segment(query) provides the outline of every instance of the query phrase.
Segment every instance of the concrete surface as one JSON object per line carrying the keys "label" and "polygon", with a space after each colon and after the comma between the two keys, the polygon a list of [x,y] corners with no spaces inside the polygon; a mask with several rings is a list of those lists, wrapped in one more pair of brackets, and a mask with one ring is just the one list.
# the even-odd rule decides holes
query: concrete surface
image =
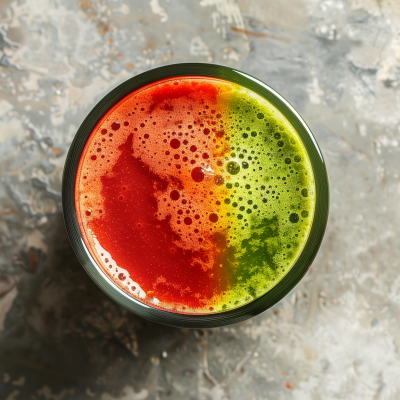
{"label": "concrete surface", "polygon": [[[319,399],[400,400],[400,210],[400,4],[399,0],[130,0],[125,2],[110,0],[0,0],[0,400],[120,399],[125,400],[166,399],[315,400]],[[136,318],[106,298],[88,278],[73,254],[62,223],[60,190],[63,165],[68,147],[81,121],[99,99],[119,83],[136,74],[156,66],[185,61],[213,62],[237,67],[265,81],[287,98],[305,118],[320,144],[328,166],[331,189],[331,213],[326,236],[319,255],[304,280],[274,308],[244,324],[206,331],[189,331],[158,326]]]}

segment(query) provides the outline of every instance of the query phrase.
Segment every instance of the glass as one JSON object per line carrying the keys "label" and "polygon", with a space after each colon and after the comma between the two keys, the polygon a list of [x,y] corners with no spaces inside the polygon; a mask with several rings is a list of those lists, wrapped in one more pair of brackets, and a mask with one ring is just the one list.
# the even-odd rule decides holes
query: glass
{"label": "glass", "polygon": [[[236,323],[256,315],[270,307],[285,296],[300,280],[304,276],[316,255],[322,240],[328,218],[329,198],[328,182],[324,160],[312,133],[298,114],[280,95],[263,83],[247,74],[227,67],[205,64],[179,64],[154,69],[128,80],[112,91],[100,101],[87,117],[79,129],[71,146],[66,163],[63,180],[63,209],[67,230],[74,249],[82,265],[98,286],[108,295],[121,305],[144,318],[163,324],[185,327],[212,327]],[[314,214],[308,238],[299,257],[292,267],[278,283],[264,294],[248,303],[221,312],[202,314],[189,314],[164,310],[143,302],[129,294],[110,279],[104,271],[96,262],[87,247],[79,226],[75,201],[75,187],[78,168],[81,157],[90,136],[105,114],[119,102],[135,90],[163,79],[164,78],[190,76],[217,78],[228,81],[248,89],[265,99],[282,114],[297,133],[308,156],[314,177],[315,193],[315,203]],[[297,214],[289,216],[296,222]],[[231,163],[227,162],[228,173]]]}

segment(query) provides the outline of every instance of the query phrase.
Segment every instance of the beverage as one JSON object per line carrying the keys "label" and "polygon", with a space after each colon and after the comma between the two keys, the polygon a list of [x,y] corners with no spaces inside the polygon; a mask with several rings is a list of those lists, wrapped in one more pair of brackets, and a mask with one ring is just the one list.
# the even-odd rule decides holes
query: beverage
{"label": "beverage", "polygon": [[212,314],[237,309],[265,295],[289,273],[301,254],[309,237],[313,222],[316,200],[316,190],[313,169],[308,153],[298,133],[280,111],[264,98],[244,86],[222,79],[205,76],[178,76],[159,80],[141,87],[124,97],[101,117],[86,143],[79,162],[75,185],[75,205],[78,223],[87,249],[106,275],[128,295],[153,308],[184,314]]}

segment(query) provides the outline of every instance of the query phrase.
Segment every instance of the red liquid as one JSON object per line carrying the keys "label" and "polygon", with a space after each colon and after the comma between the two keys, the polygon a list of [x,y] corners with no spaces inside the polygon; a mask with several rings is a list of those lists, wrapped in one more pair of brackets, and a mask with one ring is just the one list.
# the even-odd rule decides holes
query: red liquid
{"label": "red liquid", "polygon": [[[102,162],[112,159],[113,167],[100,177],[101,187],[99,199],[91,202],[101,204],[101,210],[92,210],[86,226],[80,221],[83,233],[89,227],[95,234],[102,247],[110,253],[118,266],[123,266],[146,293],[149,302],[155,294],[165,304],[180,305],[188,309],[204,308],[205,303],[215,295],[228,289],[230,284],[229,268],[220,268],[230,262],[226,233],[211,231],[219,219],[217,212],[222,207],[216,207],[212,192],[213,187],[220,184],[213,179],[205,181],[205,172],[201,164],[209,158],[208,145],[204,139],[211,131],[203,126],[205,119],[221,128],[219,135],[223,137],[223,123],[216,118],[215,111],[209,109],[205,114],[205,104],[197,104],[199,110],[186,111],[185,106],[191,96],[201,93],[202,103],[217,106],[217,88],[207,82],[180,82],[178,89],[172,84],[154,88],[151,92],[152,102],[146,110],[140,110],[140,104],[129,104],[129,110],[141,115],[141,120],[122,141],[114,155],[110,153],[107,143],[120,132],[121,125],[128,126],[131,122],[126,118],[128,101],[114,107],[113,121],[106,122],[105,117],[99,124],[104,141],[98,141],[93,155],[85,154],[81,157],[98,164],[100,155],[105,157]],[[167,142],[169,157],[160,157],[162,163],[167,163],[174,152],[174,169],[179,173],[165,178],[151,171],[148,165],[135,155],[134,137],[149,146],[150,152],[159,151],[158,143],[152,148],[150,139],[153,135]],[[166,201],[177,209],[179,229],[171,229],[171,214],[163,219],[156,218],[160,207],[155,192],[164,192]],[[160,103],[162,109],[168,111],[175,120],[176,131],[165,135],[165,126],[152,122],[152,114],[158,112]],[[78,190],[82,194],[91,192],[90,176],[99,172],[91,166]],[[192,194],[197,192],[203,198],[194,205]],[[185,116],[174,114],[174,108],[185,110]],[[192,245],[183,247],[178,245],[183,238]],[[218,153],[217,158],[222,159],[229,147]],[[190,121],[189,125],[181,126],[182,117]],[[188,172],[183,177],[180,171],[183,166]],[[92,243],[91,237],[87,234],[86,241]],[[128,266],[141,266],[131,271]],[[81,173],[84,168],[81,160]],[[174,105],[168,103],[173,99]]]}

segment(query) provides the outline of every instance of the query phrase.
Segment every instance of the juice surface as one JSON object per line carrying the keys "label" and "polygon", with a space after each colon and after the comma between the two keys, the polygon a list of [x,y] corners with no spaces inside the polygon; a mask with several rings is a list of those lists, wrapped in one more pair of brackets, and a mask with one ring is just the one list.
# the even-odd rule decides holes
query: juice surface
{"label": "juice surface", "polygon": [[165,79],[143,87],[127,96],[106,113],[93,131],[82,154],[77,174],[75,193],[77,217],[86,246],[98,264],[114,283],[140,301],[153,307],[180,313],[216,313],[239,307],[263,295],[278,283],[294,265],[308,238],[314,214],[315,190],[313,174],[307,153],[297,133],[283,115],[262,97],[239,85],[222,79],[192,76]]}

